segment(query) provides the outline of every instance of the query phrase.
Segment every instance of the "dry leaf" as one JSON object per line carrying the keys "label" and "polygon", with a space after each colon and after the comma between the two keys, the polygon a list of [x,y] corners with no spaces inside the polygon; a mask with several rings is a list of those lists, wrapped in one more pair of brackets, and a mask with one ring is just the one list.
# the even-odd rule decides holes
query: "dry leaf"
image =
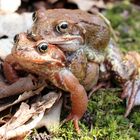
{"label": "dry leaf", "polygon": [[13,39],[15,35],[21,32],[26,32],[31,26],[33,22],[32,19],[32,13],[26,13],[19,15],[21,14],[14,13],[13,14],[1,15],[0,16],[0,59],[4,60],[7,55],[11,53],[11,49],[13,46]]}
{"label": "dry leaf", "polygon": [[21,4],[21,0],[0,0],[0,13],[5,13],[3,14],[7,13],[11,13],[16,11]]}
{"label": "dry leaf", "polygon": [[30,75],[27,75],[29,76],[21,78],[19,80],[14,83],[13,84],[2,87],[0,87],[0,99],[11,96],[16,95],[17,95],[26,91],[34,90],[47,84],[44,82],[46,81],[42,80],[43,81],[39,80],[35,82],[34,79],[35,78]]}
{"label": "dry leaf", "polygon": [[[21,32],[26,32],[31,26],[33,22],[32,19],[32,13],[28,13],[20,14],[22,15],[15,13],[11,13],[13,14],[0,15],[0,37],[7,36],[8,38],[12,38],[17,34]],[[4,44],[3,45],[4,47]]]}
{"label": "dry leaf", "polygon": [[40,122],[44,115],[46,109],[50,109],[56,101],[57,100],[60,98],[61,94],[59,92],[59,94],[55,92],[51,92],[45,95],[40,99],[34,103],[29,106],[28,104],[24,103],[22,103],[19,109],[11,119],[4,125],[0,128],[0,137],[1,139],[4,138],[8,139],[22,135],[28,132],[32,129],[36,127],[39,122]]}
{"label": "dry leaf", "polygon": [[23,94],[19,95],[18,99],[16,100],[12,103],[5,102],[7,103],[0,105],[0,112],[12,106],[21,102],[30,98],[31,97],[36,95],[40,93],[44,87],[42,87],[40,88],[35,91],[24,92]]}
{"label": "dry leaf", "polygon": [[0,39],[0,59],[4,61],[5,58],[7,58],[5,57],[11,53],[11,49],[13,46],[13,42],[12,44],[13,40],[14,39]]}
{"label": "dry leaf", "polygon": [[96,6],[98,8],[105,8],[105,4],[103,0],[97,0],[99,1],[93,0],[67,0],[70,2],[77,4],[78,8],[82,10],[86,11],[90,10],[93,6]]}
{"label": "dry leaf", "polygon": [[60,120],[60,115],[61,113],[62,101],[63,103],[62,99],[60,100],[53,106],[49,112],[45,112],[45,113],[43,117],[39,123],[37,124],[36,128],[40,128],[44,126],[48,129],[46,130],[53,131],[54,131],[58,129],[59,128]]}
{"label": "dry leaf", "polygon": [[59,1],[57,0],[48,0],[49,3],[53,4]]}

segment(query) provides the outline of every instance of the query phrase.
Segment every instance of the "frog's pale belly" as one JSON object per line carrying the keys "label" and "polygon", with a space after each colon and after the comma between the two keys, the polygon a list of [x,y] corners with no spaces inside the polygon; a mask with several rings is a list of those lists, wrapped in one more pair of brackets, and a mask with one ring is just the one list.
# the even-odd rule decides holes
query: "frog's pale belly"
{"label": "frog's pale belly", "polygon": [[95,63],[89,62],[87,66],[86,76],[84,80],[83,79],[83,83],[82,83],[87,91],[91,90],[93,87],[93,86],[97,85],[97,83],[99,79],[99,65]]}
{"label": "frog's pale belly", "polygon": [[99,65],[95,63],[91,62],[88,62],[86,66],[85,72],[82,76],[82,71],[80,71],[80,69],[76,71],[77,70],[73,69],[71,70],[73,74],[77,77],[79,81],[84,87],[88,92],[91,88],[92,90],[92,87],[96,85],[98,81],[99,77]]}
{"label": "frog's pale belly", "polygon": [[94,85],[96,85],[99,78],[99,64],[96,63],[89,60],[88,59],[83,48],[80,48],[80,49],[74,52],[69,53],[67,54],[66,52],[66,60],[67,58],[66,63],[67,61],[66,65],[68,68],[75,76],[79,81],[81,85],[82,84],[84,86],[87,91],[91,89]]}

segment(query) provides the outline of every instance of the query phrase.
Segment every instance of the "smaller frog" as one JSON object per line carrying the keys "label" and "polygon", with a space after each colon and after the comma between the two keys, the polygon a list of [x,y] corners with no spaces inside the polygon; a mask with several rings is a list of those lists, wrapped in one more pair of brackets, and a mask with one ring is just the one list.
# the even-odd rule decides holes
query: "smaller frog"
{"label": "smaller frog", "polygon": [[[70,92],[70,95],[72,103],[72,107],[71,112],[66,119],[67,121],[69,120],[73,120],[74,122],[74,126],[79,134],[80,130],[78,124],[78,120],[82,117],[85,112],[87,108],[88,100],[86,91],[84,87],[79,82],[79,81],[75,75],[70,71],[69,67],[66,67],[66,58],[64,54],[59,48],[54,45],[51,45],[47,43],[43,40],[35,41],[29,38],[27,34],[25,33],[20,33],[20,34],[16,36],[15,43],[15,44],[12,50],[12,55],[15,60],[20,66],[23,70],[27,71],[40,76],[41,78],[46,80],[46,82],[50,82],[55,85],[55,86],[64,90]],[[85,80],[85,84],[87,81],[89,80]],[[73,63],[73,67],[74,65],[76,63]],[[72,64],[70,67],[72,68]],[[89,66],[90,68],[90,63]]]}

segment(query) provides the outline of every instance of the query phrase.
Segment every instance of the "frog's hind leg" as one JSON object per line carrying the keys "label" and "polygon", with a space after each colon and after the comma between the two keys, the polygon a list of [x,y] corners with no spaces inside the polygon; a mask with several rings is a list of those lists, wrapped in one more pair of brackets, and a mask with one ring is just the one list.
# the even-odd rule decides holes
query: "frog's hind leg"
{"label": "frog's hind leg", "polygon": [[138,105],[140,105],[140,97],[139,99],[140,95],[140,60],[139,62],[140,58],[140,54],[134,51],[130,51],[132,52],[128,52],[125,56],[124,59],[131,62],[136,68],[132,76],[131,78],[130,76],[130,80],[126,82],[123,88],[123,92],[121,96],[122,99],[125,99],[126,97],[127,101],[127,107],[126,112],[124,116],[127,117],[131,111],[133,107],[133,106]]}
{"label": "frog's hind leg", "polygon": [[78,122],[81,118],[87,109],[88,100],[86,92],[84,88],[79,82],[77,78],[68,70],[67,69],[63,69],[59,74],[61,81],[66,89],[70,92],[70,96],[72,104],[72,107],[71,112],[65,120],[65,121],[72,120],[74,121],[74,126],[77,132],[80,133],[80,131],[79,127]]}
{"label": "frog's hind leg", "polygon": [[136,102],[140,102],[140,101],[136,101],[137,99],[136,100],[138,93],[139,95],[140,83],[140,79],[136,79],[130,82],[131,81],[129,81],[124,91],[121,96],[123,99],[126,98],[127,98],[127,106],[126,111],[124,116],[127,117],[131,111],[134,106],[134,105],[138,105],[140,104]]}
{"label": "frog's hind leg", "polygon": [[80,130],[78,122],[79,122],[79,118],[77,116],[73,115],[70,113],[67,117],[67,118],[63,120],[61,124],[65,124],[64,123],[69,121],[72,120],[74,124],[74,127],[77,133],[80,134]]}

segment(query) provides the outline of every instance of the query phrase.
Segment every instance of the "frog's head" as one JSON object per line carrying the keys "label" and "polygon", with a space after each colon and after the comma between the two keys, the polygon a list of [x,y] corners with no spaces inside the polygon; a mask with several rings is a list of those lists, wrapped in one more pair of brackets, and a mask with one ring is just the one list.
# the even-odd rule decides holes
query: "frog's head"
{"label": "frog's head", "polygon": [[35,41],[28,37],[29,36],[25,33],[21,33],[17,35],[16,35],[14,39],[14,46],[12,50],[12,54],[18,63],[25,69],[32,71],[39,71],[42,67],[48,69],[52,67],[64,67],[65,60],[65,56],[63,52],[57,47],[54,45],[49,44],[45,41],[43,40]]}
{"label": "frog's head", "polygon": [[31,30],[30,34],[33,38],[37,40],[41,38],[45,39],[48,42],[52,44],[56,44],[63,48],[63,49],[70,50],[74,50],[81,46],[85,45],[85,44],[89,46],[95,46],[95,48],[107,46],[105,45],[109,43],[108,42],[110,37],[110,33],[108,27],[102,18],[96,14],[94,15],[78,10],[58,9],[55,9],[51,10],[45,10],[47,11],[40,10],[34,13],[33,15],[33,19],[34,23]]}

